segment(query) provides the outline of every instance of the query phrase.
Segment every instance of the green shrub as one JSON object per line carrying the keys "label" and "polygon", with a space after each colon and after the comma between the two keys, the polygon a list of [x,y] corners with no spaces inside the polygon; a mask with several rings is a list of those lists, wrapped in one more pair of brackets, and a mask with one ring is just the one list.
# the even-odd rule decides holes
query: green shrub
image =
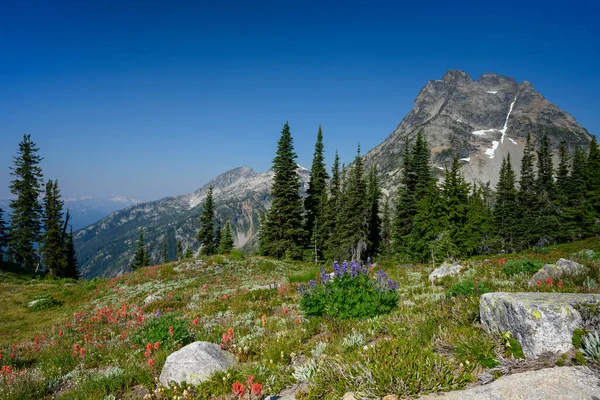
{"label": "green shrub", "polygon": [[543,263],[539,261],[534,261],[527,259],[521,260],[513,260],[509,261],[504,265],[503,270],[505,274],[509,276],[513,276],[520,273],[532,274],[538,271],[543,267]]}
{"label": "green shrub", "polygon": [[245,255],[243,251],[238,249],[235,249],[230,252],[229,256],[233,259],[237,261],[244,261],[245,259]]}
{"label": "green shrub", "polygon": [[314,281],[310,281],[307,286],[298,287],[302,297],[300,303],[301,308],[307,316],[321,316],[325,315],[342,319],[353,318],[367,318],[388,313],[398,304],[398,296],[396,292],[397,282],[389,280],[383,269],[379,271],[375,280],[371,278],[367,267],[354,262],[350,264],[344,262],[341,267],[336,261],[334,265],[334,276],[332,280],[322,267],[319,285]]}
{"label": "green shrub", "polygon": [[583,353],[589,357],[597,362],[600,362],[600,337],[598,331],[594,332],[590,332],[583,338],[582,343],[582,349]]}
{"label": "green shrub", "polygon": [[587,365],[587,361],[584,355],[581,351],[577,351],[575,357],[575,362],[580,365],[584,365],[583,366]]}
{"label": "green shrub", "polygon": [[473,295],[479,295],[490,292],[492,290],[483,283],[476,283],[471,280],[464,280],[454,285],[447,291],[446,296],[448,297],[452,297],[460,295],[468,296]]}
{"label": "green shrub", "polygon": [[517,359],[524,359],[525,357],[523,352],[522,347],[516,338],[509,332],[505,332],[502,337],[506,351],[506,356],[512,356]]}
{"label": "green shrub", "polygon": [[578,328],[576,328],[573,333],[572,339],[572,343],[575,348],[578,349],[582,347],[582,342],[584,335],[585,337],[586,332],[585,330]]}
{"label": "green shrub", "polygon": [[54,299],[51,295],[47,295],[43,296],[39,296],[33,299],[32,302],[28,303],[28,306],[31,311],[39,311],[62,305],[63,303]]}
{"label": "green shrub", "polygon": [[[189,322],[177,318],[176,314],[167,314],[150,320],[132,336],[132,342],[144,347],[148,343],[154,343],[159,342],[164,345],[168,343],[185,345],[191,343],[194,339],[194,335],[188,330]],[[173,327],[171,335],[170,328]]]}

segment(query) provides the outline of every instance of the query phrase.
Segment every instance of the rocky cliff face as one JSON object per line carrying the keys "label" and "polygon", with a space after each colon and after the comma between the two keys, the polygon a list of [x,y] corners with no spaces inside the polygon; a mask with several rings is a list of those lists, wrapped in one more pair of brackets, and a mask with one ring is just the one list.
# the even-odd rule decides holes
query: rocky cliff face
{"label": "rocky cliff face", "polygon": [[532,84],[526,81],[518,83],[513,78],[486,73],[475,82],[463,71],[450,70],[439,80],[429,81],[420,92],[412,109],[388,138],[365,156],[366,166],[377,164],[384,187],[393,191],[397,186],[400,174],[401,159],[406,137],[413,141],[418,131],[422,131],[431,147],[433,164],[441,171],[450,163],[454,155],[458,154],[463,164],[463,171],[468,179],[475,182],[490,182],[495,186],[503,157],[510,153],[515,168],[518,172],[524,142],[528,132],[532,134],[535,143],[547,131],[555,150],[563,139],[569,147],[587,146],[591,139],[591,135],[568,114],[549,102],[533,88]]}
{"label": "rocky cliff face", "polygon": [[[145,241],[149,248],[152,261],[159,263],[161,259],[163,240],[167,240],[170,258],[175,259],[176,241],[181,240],[184,250],[189,245],[195,253],[199,250],[195,237],[200,227],[199,222],[202,206],[209,187],[213,185],[213,196],[217,218],[224,223],[229,217],[235,231],[235,247],[251,245],[258,231],[260,214],[269,208],[271,201],[269,194],[273,178],[273,170],[258,174],[250,168],[244,166],[223,173],[193,193],[140,204],[118,211],[76,233],[75,241],[81,272],[84,278],[113,276],[128,270],[133,258],[140,227],[144,227]],[[301,167],[297,170],[301,180],[301,191],[304,195],[308,185],[309,171]]]}

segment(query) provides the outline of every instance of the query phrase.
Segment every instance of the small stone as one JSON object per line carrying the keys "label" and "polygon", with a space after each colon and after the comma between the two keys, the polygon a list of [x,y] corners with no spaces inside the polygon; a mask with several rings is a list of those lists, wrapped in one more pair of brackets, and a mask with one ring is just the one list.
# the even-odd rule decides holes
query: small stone
{"label": "small stone", "polygon": [[393,395],[386,395],[386,396],[381,399],[383,400],[398,400],[398,397],[397,396],[392,394]]}
{"label": "small stone", "polygon": [[356,400],[356,399],[353,392],[346,392],[342,398],[342,400]]}

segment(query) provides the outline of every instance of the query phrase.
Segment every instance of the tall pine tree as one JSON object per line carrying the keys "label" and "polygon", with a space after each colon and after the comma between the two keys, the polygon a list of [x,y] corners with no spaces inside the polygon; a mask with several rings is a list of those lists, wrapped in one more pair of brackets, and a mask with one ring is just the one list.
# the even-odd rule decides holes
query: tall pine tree
{"label": "tall pine tree", "polygon": [[384,200],[383,214],[382,219],[382,226],[381,245],[380,252],[383,254],[387,254],[390,250],[392,234],[392,229],[391,216],[388,197],[387,196]]}
{"label": "tall pine tree", "polygon": [[521,163],[521,175],[519,180],[518,203],[519,213],[520,217],[518,221],[515,239],[519,248],[525,248],[536,241],[537,229],[536,222],[539,216],[540,212],[536,189],[536,179],[534,167],[535,155],[532,139],[528,133]]}
{"label": "tall pine tree", "polygon": [[43,263],[47,270],[49,275],[59,277],[65,276],[66,272],[65,243],[65,237],[63,233],[63,202],[60,197],[60,192],[58,188],[58,181],[53,182],[49,180],[46,185],[46,191],[44,201],[44,211],[43,220],[44,232],[41,239],[41,250],[43,255],[42,259]]}
{"label": "tall pine tree", "polygon": [[71,228],[69,233],[66,237],[65,244],[65,257],[66,263],[65,272],[64,276],[68,278],[79,279],[78,264],[74,244],[72,228]]}
{"label": "tall pine tree", "polygon": [[323,250],[323,241],[320,234],[320,225],[323,221],[318,221],[319,214],[322,214],[322,207],[323,193],[326,189],[326,184],[329,177],[326,170],[324,160],[324,155],[323,136],[321,126],[319,126],[309,178],[309,186],[307,190],[307,195],[304,201],[304,208],[306,217],[305,224],[305,228],[306,232],[309,236],[311,247],[316,252],[315,257],[320,257]]}
{"label": "tall pine tree", "polygon": [[15,178],[10,185],[11,193],[17,198],[9,203],[12,211],[9,235],[8,252],[9,258],[28,270],[33,270],[39,261],[34,245],[40,238],[42,208],[38,199],[41,193],[42,173],[39,164],[43,158],[37,154],[39,150],[35,143],[31,141],[30,135],[25,135],[19,145],[18,155],[13,158],[14,165],[11,169],[11,175]]}
{"label": "tall pine tree", "polygon": [[167,263],[169,262],[168,255],[168,249],[167,242],[166,238],[164,239],[163,240],[162,258],[162,262],[166,264]]}
{"label": "tall pine tree", "polygon": [[230,220],[227,220],[225,227],[221,233],[220,244],[220,252],[225,254],[229,253],[233,250],[234,246],[233,232],[231,225]]}
{"label": "tall pine tree", "polygon": [[381,249],[382,235],[382,221],[379,215],[380,213],[379,203],[382,195],[377,175],[377,170],[376,165],[373,165],[369,172],[367,190],[367,201],[368,223],[367,232],[368,230],[368,238],[367,257],[373,257],[378,254]]}
{"label": "tall pine tree", "polygon": [[182,244],[180,240],[177,240],[176,249],[176,253],[177,261],[180,261],[183,257],[183,251]]}
{"label": "tall pine tree", "polygon": [[136,250],[132,264],[132,269],[135,270],[142,267],[146,265],[147,258],[146,253],[146,247],[144,243],[144,233],[143,228],[140,228],[140,231],[136,246]]}
{"label": "tall pine tree", "polygon": [[500,171],[499,181],[496,186],[496,199],[493,211],[493,218],[495,231],[499,240],[499,250],[512,251],[514,248],[514,237],[518,221],[517,199],[518,193],[515,186],[515,173],[512,167],[510,153],[503,161]]}
{"label": "tall pine tree", "polygon": [[343,205],[342,203],[343,216],[340,220],[339,232],[340,238],[342,255],[345,259],[361,261],[367,258],[368,236],[367,191],[364,174],[364,169],[360,152],[360,146],[358,146],[358,151],[351,169],[347,185],[343,195]]}
{"label": "tall pine tree", "polygon": [[467,229],[467,214],[469,202],[470,185],[465,181],[464,177],[460,171],[459,157],[455,155],[451,168],[446,170],[444,183],[443,184],[442,194],[446,209],[448,233],[449,236],[448,241],[453,245],[448,248],[449,256],[458,257],[466,252],[471,233]]}
{"label": "tall pine tree", "polygon": [[210,185],[205,201],[204,201],[202,214],[200,220],[201,228],[196,238],[201,245],[201,254],[206,255],[210,255],[215,253],[214,240],[214,228],[213,224],[214,218],[213,189]]}
{"label": "tall pine tree", "polygon": [[332,261],[339,257],[340,245],[338,230],[338,217],[341,207],[341,180],[338,151],[336,149],[334,160],[332,167],[332,173],[328,188],[329,195],[324,194],[323,204],[327,204],[323,208],[323,214],[321,228],[321,236],[324,241],[324,258]]}
{"label": "tall pine tree", "polygon": [[273,164],[274,175],[271,193],[272,205],[261,228],[260,251],[265,255],[280,258],[285,256],[296,258],[302,258],[302,243],[304,238],[302,201],[300,195],[300,181],[297,172],[298,166],[295,161],[297,157],[293,147],[293,141],[288,123],[286,122],[282,130]]}

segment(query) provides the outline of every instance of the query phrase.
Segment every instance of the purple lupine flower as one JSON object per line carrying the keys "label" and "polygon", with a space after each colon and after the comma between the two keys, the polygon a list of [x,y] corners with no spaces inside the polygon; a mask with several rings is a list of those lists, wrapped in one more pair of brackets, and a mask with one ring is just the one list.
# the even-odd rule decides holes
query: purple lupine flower
{"label": "purple lupine flower", "polygon": [[340,266],[338,262],[339,261],[334,261],[333,265],[334,271],[334,275],[335,277],[339,277],[342,275],[342,271]]}
{"label": "purple lupine flower", "polygon": [[351,271],[350,276],[353,278],[357,277],[359,275],[361,267],[360,264],[354,261],[351,264]]}
{"label": "purple lupine flower", "polygon": [[388,280],[387,282],[387,286],[390,291],[394,291],[397,290],[398,286],[399,286],[399,282],[391,280]]}
{"label": "purple lupine flower", "polygon": [[342,264],[342,274],[344,274],[348,272],[349,263],[345,260]]}
{"label": "purple lupine flower", "polygon": [[159,318],[161,314],[161,313],[160,309],[156,309],[155,312],[155,318]]}
{"label": "purple lupine flower", "polygon": [[377,281],[380,283],[386,282],[387,280],[387,275],[383,269],[379,269],[377,275]]}
{"label": "purple lupine flower", "polygon": [[321,266],[320,273],[320,280],[321,284],[325,284],[331,280],[331,276],[327,273],[326,274],[324,266]]}
{"label": "purple lupine flower", "polygon": [[315,280],[310,280],[308,283],[308,284],[310,288],[310,289],[314,289],[316,287],[316,283]]}

